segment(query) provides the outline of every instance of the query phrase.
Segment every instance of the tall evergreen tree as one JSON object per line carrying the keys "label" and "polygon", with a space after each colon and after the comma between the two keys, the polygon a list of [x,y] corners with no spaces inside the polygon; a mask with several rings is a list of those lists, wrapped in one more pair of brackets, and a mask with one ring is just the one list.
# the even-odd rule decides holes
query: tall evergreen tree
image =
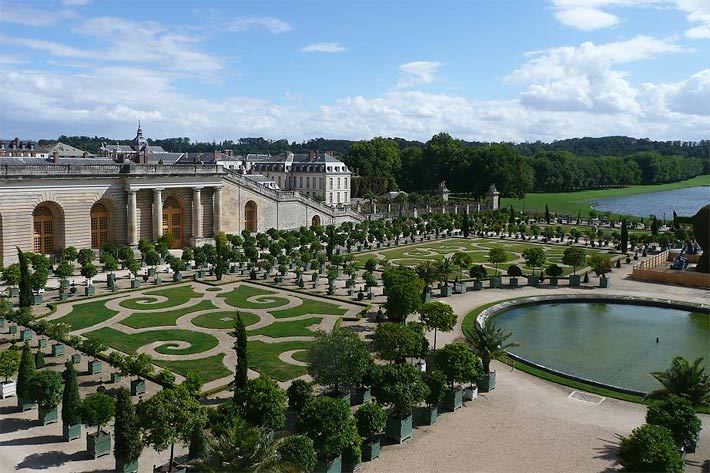
{"label": "tall evergreen tree", "polygon": [[25,342],[22,351],[20,364],[18,372],[16,391],[18,402],[27,402],[30,398],[30,382],[36,371],[35,360],[30,347],[29,343]]}
{"label": "tall evergreen tree", "polygon": [[628,250],[629,234],[628,229],[628,225],[627,220],[623,219],[621,227],[620,240],[620,249],[622,253],[626,253]]}
{"label": "tall evergreen tree", "polygon": [[68,426],[79,424],[81,421],[79,409],[80,401],[77,380],[77,374],[74,365],[71,361],[67,361],[66,368],[63,373],[64,381],[64,387],[62,403],[62,421],[63,425]]}
{"label": "tall evergreen tree", "polygon": [[115,440],[114,449],[114,454],[116,461],[117,471],[123,471],[118,468],[121,465],[126,465],[137,461],[142,451],[142,444],[140,432],[140,424],[136,412],[135,407],[131,401],[131,396],[129,391],[122,387],[117,390],[115,405],[115,415],[114,436]]}
{"label": "tall evergreen tree", "polygon": [[650,227],[652,236],[653,235],[657,235],[659,230],[659,224],[657,219],[655,215],[654,215],[652,219],[651,225]]}
{"label": "tall evergreen tree", "polygon": [[20,270],[19,293],[19,307],[31,307],[33,302],[33,297],[30,272],[28,266],[28,259],[24,253],[17,247]]}
{"label": "tall evergreen tree", "polygon": [[464,212],[464,213],[462,221],[462,230],[464,238],[468,238],[470,234],[470,221],[468,212]]}
{"label": "tall evergreen tree", "polygon": [[551,220],[549,208],[549,207],[546,203],[545,208],[545,219],[547,224],[550,224]]}
{"label": "tall evergreen tree", "polygon": [[192,430],[188,452],[188,460],[201,460],[207,458],[207,440],[204,433],[204,426],[196,422]]}
{"label": "tall evergreen tree", "polygon": [[513,207],[511,204],[509,211],[509,222],[507,222],[511,225],[514,225],[515,223],[515,212]]}
{"label": "tall evergreen tree", "polygon": [[247,385],[248,375],[247,337],[246,330],[239,311],[237,311],[237,317],[235,323],[235,328],[234,332],[235,338],[235,349],[237,358],[237,362],[235,378],[234,397],[237,398]]}

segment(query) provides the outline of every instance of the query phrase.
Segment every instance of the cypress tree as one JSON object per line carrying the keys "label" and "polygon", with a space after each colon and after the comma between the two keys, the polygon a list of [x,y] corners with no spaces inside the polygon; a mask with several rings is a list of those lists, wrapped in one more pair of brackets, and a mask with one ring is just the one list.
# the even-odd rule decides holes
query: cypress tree
{"label": "cypress tree", "polygon": [[237,359],[237,363],[235,377],[235,383],[234,396],[236,398],[246,386],[248,378],[247,338],[246,329],[239,311],[237,311],[237,317],[235,323],[235,328],[234,332],[235,338],[235,348]]}
{"label": "cypress tree", "polygon": [[30,382],[36,371],[35,360],[30,347],[29,343],[25,342],[22,349],[21,359],[18,373],[16,391],[18,399],[18,402],[26,402],[30,397]]}
{"label": "cypress tree", "polygon": [[464,212],[462,224],[462,230],[464,238],[468,238],[470,234],[470,224],[468,212]]}
{"label": "cypress tree", "polygon": [[27,257],[18,247],[17,249],[20,268],[19,295],[19,307],[31,307],[33,302],[33,295],[31,283],[31,276],[29,271]]}
{"label": "cypress tree", "polygon": [[64,381],[64,386],[62,404],[62,422],[64,426],[69,426],[81,423],[79,408],[80,401],[78,388],[76,371],[72,362],[68,361],[66,364],[66,368],[63,373]]}
{"label": "cypress tree", "polygon": [[114,436],[115,440],[114,447],[114,454],[116,461],[117,471],[119,466],[129,464],[138,460],[142,452],[142,445],[140,431],[140,425],[135,407],[131,401],[131,396],[129,391],[125,388],[121,387],[116,391]]}
{"label": "cypress tree", "polygon": [[651,232],[652,235],[656,235],[658,234],[659,226],[658,221],[655,215],[654,215],[650,226]]}
{"label": "cypress tree", "polygon": [[627,220],[624,219],[622,222],[621,228],[620,241],[621,239],[620,245],[620,249],[622,253],[626,253],[628,250],[628,243],[629,239],[628,226]]}
{"label": "cypress tree", "polygon": [[44,356],[41,350],[39,349],[38,349],[34,356],[35,366],[38,370],[39,369],[44,367],[46,363],[45,362]]}
{"label": "cypress tree", "polygon": [[196,423],[193,428],[191,435],[188,453],[188,460],[195,460],[207,458],[207,444],[204,432],[204,426],[200,423]]}
{"label": "cypress tree", "polygon": [[509,212],[509,223],[510,225],[514,225],[515,223],[515,214],[513,206],[511,204]]}
{"label": "cypress tree", "polygon": [[545,210],[545,219],[547,224],[550,224],[551,219],[550,214],[549,207],[546,203]]}

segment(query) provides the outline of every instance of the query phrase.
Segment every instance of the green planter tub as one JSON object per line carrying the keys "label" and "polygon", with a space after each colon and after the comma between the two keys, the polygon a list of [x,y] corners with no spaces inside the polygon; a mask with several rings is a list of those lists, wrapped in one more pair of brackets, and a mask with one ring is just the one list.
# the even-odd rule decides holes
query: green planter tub
{"label": "green planter tub", "polygon": [[13,334],[12,335],[16,334],[18,329],[17,325],[13,324],[12,323],[9,327],[9,334]]}
{"label": "green planter tub", "polygon": [[89,372],[91,375],[100,374],[102,370],[102,362],[99,360],[94,360],[89,363]]}
{"label": "green planter tub", "polygon": [[54,357],[63,355],[65,351],[65,345],[62,343],[56,343],[52,345],[52,349],[51,353]]}
{"label": "green planter tub", "polygon": [[19,297],[19,288],[17,287],[12,287],[10,288],[9,289],[9,296],[12,297]]}
{"label": "green planter tub", "polygon": [[371,392],[370,388],[359,387],[361,388],[355,388],[351,389],[350,396],[350,405],[353,406],[364,404],[372,399]]}
{"label": "green planter tub", "polygon": [[608,288],[609,284],[609,278],[604,276],[601,276],[599,279],[599,287],[602,288]]}
{"label": "green planter tub", "polygon": [[424,406],[419,406],[414,408],[414,421],[416,425],[433,425],[437,421],[438,415],[438,409],[436,406],[432,407]]}
{"label": "green planter tub", "polygon": [[81,355],[79,354],[73,354],[71,357],[72,363],[76,365],[80,363],[81,361]]}
{"label": "green planter tub", "polygon": [[89,297],[95,295],[95,287],[93,286],[85,286],[84,290],[85,296]]}
{"label": "green planter tub", "polygon": [[139,289],[140,287],[140,280],[136,279],[132,279],[131,282],[131,288],[134,289]]}
{"label": "green planter tub", "polygon": [[139,395],[145,393],[145,381],[142,379],[134,379],[136,380],[132,380],[130,384],[131,388],[131,394],[135,396],[135,395]]}
{"label": "green planter tub", "polygon": [[558,278],[556,277],[550,277],[550,286],[557,287],[558,285]]}
{"label": "green planter tub", "polygon": [[65,441],[70,441],[75,439],[79,439],[81,436],[81,424],[75,424],[73,425],[63,425],[62,428],[63,433],[63,437]]}
{"label": "green planter tub", "polygon": [[111,452],[111,436],[108,432],[101,431],[98,435],[94,433],[86,435],[87,445],[87,450],[90,456],[95,459],[105,455],[109,455]]}
{"label": "green planter tub", "polygon": [[569,286],[574,287],[579,287],[580,285],[580,276],[578,275],[574,275],[574,274],[569,276]]}
{"label": "green planter tub", "polygon": [[47,344],[47,339],[45,338],[40,338],[38,341],[38,346],[41,350],[42,349],[46,348]]}
{"label": "green planter tub", "polygon": [[452,390],[448,390],[445,395],[444,399],[442,403],[442,407],[446,410],[452,412],[459,409],[463,406],[463,389],[459,386]]}
{"label": "green planter tub", "polygon": [[485,393],[494,390],[496,386],[496,372],[492,369],[491,372],[487,374],[484,374],[482,378],[478,381],[479,392]]}
{"label": "green planter tub", "polygon": [[535,287],[539,286],[540,281],[539,280],[539,276],[535,275],[536,276],[526,276],[528,286],[529,285]]}
{"label": "green planter tub", "polygon": [[126,462],[116,459],[115,466],[115,471],[121,473],[138,473],[138,459],[131,462]]}
{"label": "green planter tub", "polygon": [[111,373],[111,383],[115,383],[121,381],[122,377],[121,373],[119,372],[115,372]]}
{"label": "green planter tub", "polygon": [[42,294],[37,294],[33,296],[33,305],[41,305],[43,302],[43,298]]}
{"label": "green planter tub", "polygon": [[509,284],[511,288],[517,288],[518,286],[518,278],[516,277],[510,277],[509,280]]}
{"label": "green planter tub", "polygon": [[33,336],[32,330],[28,329],[25,329],[21,331],[21,340],[23,341],[27,341],[32,340]]}
{"label": "green planter tub", "polygon": [[483,289],[483,282],[479,280],[475,280],[477,281],[474,281],[473,286],[474,291],[478,291]]}
{"label": "green planter tub", "polygon": [[182,281],[182,274],[180,273],[174,273],[173,276],[173,280],[174,282],[178,282]]}
{"label": "green planter tub", "polygon": [[401,443],[411,438],[412,432],[412,414],[404,418],[400,418],[391,416],[388,416],[386,426],[385,433],[388,438],[398,443]]}
{"label": "green planter tub", "polygon": [[329,460],[325,460],[319,459],[316,465],[314,472],[317,473],[341,473],[342,467],[342,457],[343,456],[339,455],[334,458]]}
{"label": "green planter tub", "polygon": [[38,410],[38,420],[42,425],[46,425],[57,422],[58,410],[56,406],[52,408],[44,408],[40,407]]}
{"label": "green planter tub", "polygon": [[362,453],[362,461],[371,461],[379,457],[380,453],[380,443],[379,439],[368,442],[366,441],[362,443],[361,449]]}
{"label": "green planter tub", "polygon": [[445,285],[441,287],[440,293],[442,297],[450,297],[453,293],[453,287],[449,285]]}
{"label": "green planter tub", "polygon": [[497,277],[492,277],[489,279],[491,288],[500,288],[502,285],[502,278],[499,276],[495,276]]}
{"label": "green planter tub", "polygon": [[21,412],[27,411],[32,409],[36,407],[36,404],[30,401],[26,401],[19,397],[17,399],[17,405]]}

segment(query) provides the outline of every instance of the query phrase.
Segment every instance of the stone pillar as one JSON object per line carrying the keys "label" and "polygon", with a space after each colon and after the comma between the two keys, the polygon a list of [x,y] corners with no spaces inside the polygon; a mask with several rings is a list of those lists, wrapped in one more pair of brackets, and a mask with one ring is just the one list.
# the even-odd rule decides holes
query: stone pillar
{"label": "stone pillar", "polygon": [[458,214],[458,206],[455,204],[453,208],[453,212],[455,216],[456,215]]}
{"label": "stone pillar", "polygon": [[192,205],[193,215],[193,238],[197,239],[201,239],[203,237],[202,232],[202,216],[201,193],[201,187],[193,187],[193,201]]}
{"label": "stone pillar", "polygon": [[129,246],[137,246],[138,244],[137,208],[136,196],[137,198],[137,190],[127,190],[127,238]]}
{"label": "stone pillar", "polygon": [[155,240],[158,240],[163,234],[163,215],[162,188],[156,188],[152,190],[154,195],[153,208],[153,235]]}
{"label": "stone pillar", "polygon": [[388,202],[387,205],[387,214],[389,215],[391,212],[391,203]]}
{"label": "stone pillar", "polygon": [[413,218],[417,218],[418,216],[418,211],[417,207],[414,207],[413,210]]}
{"label": "stone pillar", "polygon": [[470,204],[467,203],[465,208],[466,210],[466,214],[469,214],[470,216]]}
{"label": "stone pillar", "polygon": [[213,190],[213,232],[215,236],[221,231],[222,225],[222,195],[221,197],[222,187],[215,187]]}

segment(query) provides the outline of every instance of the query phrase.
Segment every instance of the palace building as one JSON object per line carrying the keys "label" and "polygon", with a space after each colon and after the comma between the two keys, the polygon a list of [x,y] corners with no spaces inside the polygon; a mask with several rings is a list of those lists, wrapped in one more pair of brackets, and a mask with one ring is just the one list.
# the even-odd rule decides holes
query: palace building
{"label": "palace building", "polygon": [[251,155],[238,160],[239,164],[231,168],[227,165],[229,153],[172,153],[148,144],[139,125],[136,136],[130,145],[103,145],[97,156],[91,156],[66,145],[40,151],[32,142],[4,142],[0,152],[0,261],[7,264],[17,261],[16,248],[55,256],[67,246],[100,248],[107,243],[136,246],[141,239],[155,240],[165,234],[173,235],[175,248],[206,243],[219,231],[232,233],[265,231],[270,228],[287,229],[362,220],[362,215],[350,209],[350,172],[344,164],[330,155],[287,155],[283,157],[256,158]]}

